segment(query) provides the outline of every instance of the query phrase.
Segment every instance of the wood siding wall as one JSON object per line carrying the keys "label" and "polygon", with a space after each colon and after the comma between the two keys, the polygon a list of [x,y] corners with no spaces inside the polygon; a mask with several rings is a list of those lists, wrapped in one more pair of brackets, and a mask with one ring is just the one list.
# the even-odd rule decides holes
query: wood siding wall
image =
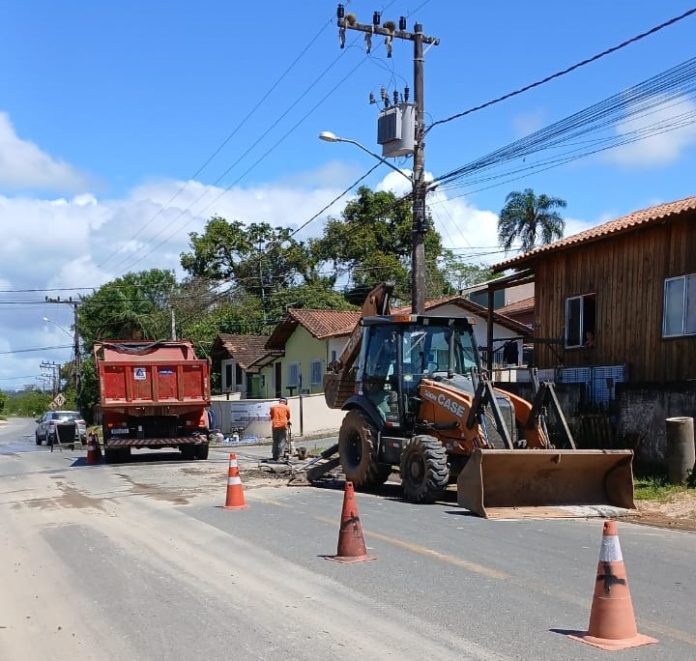
{"label": "wood siding wall", "polygon": [[628,364],[631,382],[670,382],[696,378],[696,336],[662,339],[664,282],[667,278],[696,272],[696,213],[656,225],[611,239],[603,240],[543,258],[535,264],[535,336],[541,338],[564,338],[565,302],[568,297],[594,293],[596,297],[595,349],[565,349],[563,344],[549,346],[535,345],[536,363],[540,367]]}

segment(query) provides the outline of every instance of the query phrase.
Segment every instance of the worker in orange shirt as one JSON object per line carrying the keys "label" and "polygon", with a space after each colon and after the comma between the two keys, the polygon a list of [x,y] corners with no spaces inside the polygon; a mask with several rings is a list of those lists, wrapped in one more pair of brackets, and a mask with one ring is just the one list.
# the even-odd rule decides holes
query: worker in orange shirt
{"label": "worker in orange shirt", "polygon": [[288,429],[290,425],[290,411],[285,398],[280,397],[277,404],[271,406],[270,411],[272,427],[272,440],[273,438],[272,452],[273,460],[276,461],[285,454],[288,435]]}

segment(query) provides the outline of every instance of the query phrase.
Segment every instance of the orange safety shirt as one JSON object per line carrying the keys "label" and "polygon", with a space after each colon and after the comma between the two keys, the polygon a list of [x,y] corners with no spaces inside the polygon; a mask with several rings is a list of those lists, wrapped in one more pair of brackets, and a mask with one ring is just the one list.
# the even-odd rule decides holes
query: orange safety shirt
{"label": "orange safety shirt", "polygon": [[290,408],[285,404],[279,403],[274,405],[270,408],[271,420],[273,429],[283,429],[287,428],[290,418]]}

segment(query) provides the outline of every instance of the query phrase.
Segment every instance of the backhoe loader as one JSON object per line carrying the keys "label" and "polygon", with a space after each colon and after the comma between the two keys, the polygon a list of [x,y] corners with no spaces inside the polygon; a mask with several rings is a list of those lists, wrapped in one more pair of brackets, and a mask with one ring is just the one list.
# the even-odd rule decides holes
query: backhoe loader
{"label": "backhoe loader", "polygon": [[[469,319],[407,314],[390,314],[389,299],[391,288],[383,283],[367,296],[360,321],[339,358],[324,379],[326,404],[347,411],[340,430],[337,450],[344,475],[360,490],[378,487],[399,467],[404,498],[412,503],[429,503],[439,498],[448,485],[456,481],[458,505],[487,518],[614,516],[634,511],[631,450],[577,450],[552,384],[534,382],[536,392],[532,403],[492,385],[482,369],[472,327]],[[561,431],[558,449],[550,439],[546,423],[550,409],[554,411]]]}

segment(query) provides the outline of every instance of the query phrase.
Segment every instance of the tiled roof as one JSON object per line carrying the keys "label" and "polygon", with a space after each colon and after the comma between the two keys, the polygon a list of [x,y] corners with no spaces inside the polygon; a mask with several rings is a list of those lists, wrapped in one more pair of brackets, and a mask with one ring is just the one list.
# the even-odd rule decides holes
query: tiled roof
{"label": "tiled roof", "polygon": [[270,336],[250,335],[219,334],[214,344],[214,351],[224,349],[230,357],[235,359],[242,369],[246,369],[253,363],[268,353],[268,350],[264,347]]}
{"label": "tiled roof", "polygon": [[684,199],[655,206],[634,212],[616,219],[546,245],[492,266],[494,271],[501,271],[513,266],[517,266],[526,263],[546,254],[570,248],[587,242],[600,240],[608,237],[638,229],[650,224],[654,224],[674,217],[687,212],[696,210],[696,195]]}
{"label": "tiled roof", "polygon": [[285,319],[278,325],[266,343],[266,349],[284,349],[287,340],[298,325],[302,325],[311,335],[318,339],[322,339],[350,334],[360,318],[360,311],[352,311],[323,310],[313,309],[291,309],[287,311]]}
{"label": "tiled roof", "polygon": [[529,311],[534,309],[534,297],[530,297],[506,305],[497,309],[497,313],[505,315]]}

